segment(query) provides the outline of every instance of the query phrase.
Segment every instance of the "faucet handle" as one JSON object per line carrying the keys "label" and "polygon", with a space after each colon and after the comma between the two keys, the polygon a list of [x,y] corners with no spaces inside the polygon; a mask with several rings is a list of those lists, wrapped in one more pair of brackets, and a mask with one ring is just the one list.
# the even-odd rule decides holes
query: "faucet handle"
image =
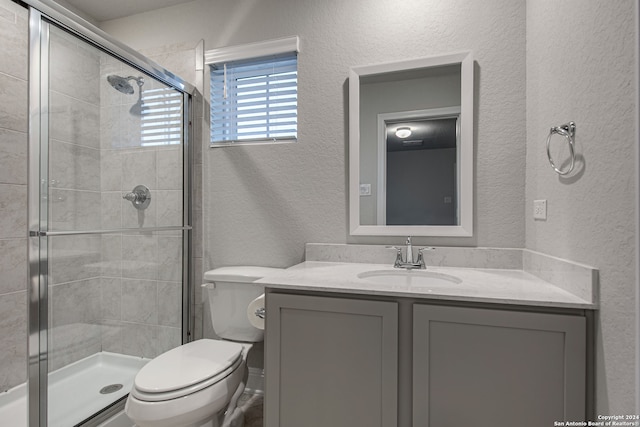
{"label": "faucet handle", "polygon": [[396,250],[396,258],[394,264],[394,268],[399,268],[403,262],[402,255],[402,248],[397,246],[385,246],[386,249],[392,249]]}
{"label": "faucet handle", "polygon": [[418,247],[418,252],[421,253],[424,251],[431,251],[436,249],[433,247],[420,247],[419,249]]}
{"label": "faucet handle", "polygon": [[418,268],[425,269],[426,269],[426,265],[424,261],[424,257],[423,253],[425,250],[429,251],[435,249],[432,247],[420,247],[422,248],[418,248],[418,258],[416,262],[420,267]]}

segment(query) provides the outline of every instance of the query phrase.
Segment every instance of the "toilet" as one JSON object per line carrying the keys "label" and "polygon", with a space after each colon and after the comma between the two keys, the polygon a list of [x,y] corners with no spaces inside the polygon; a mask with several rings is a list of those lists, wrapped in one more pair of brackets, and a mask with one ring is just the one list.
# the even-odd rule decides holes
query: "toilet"
{"label": "toilet", "polygon": [[263,330],[256,328],[248,321],[247,306],[264,292],[264,286],[252,282],[281,269],[246,266],[215,268],[205,273],[203,289],[209,301],[211,323],[217,339],[200,339],[169,350],[149,362],[137,373],[125,407],[125,413],[139,427],[226,427],[233,418],[237,400],[244,390],[247,370],[246,359],[252,344],[263,340]]}

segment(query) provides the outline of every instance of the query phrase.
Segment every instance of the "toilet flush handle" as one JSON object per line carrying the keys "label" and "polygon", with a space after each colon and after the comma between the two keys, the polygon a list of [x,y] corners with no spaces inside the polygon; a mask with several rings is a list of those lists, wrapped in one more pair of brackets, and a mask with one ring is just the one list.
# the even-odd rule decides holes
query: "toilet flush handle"
{"label": "toilet flush handle", "polygon": [[254,314],[255,314],[255,316],[260,318],[263,319],[264,319],[266,315],[266,311],[264,307],[257,309]]}

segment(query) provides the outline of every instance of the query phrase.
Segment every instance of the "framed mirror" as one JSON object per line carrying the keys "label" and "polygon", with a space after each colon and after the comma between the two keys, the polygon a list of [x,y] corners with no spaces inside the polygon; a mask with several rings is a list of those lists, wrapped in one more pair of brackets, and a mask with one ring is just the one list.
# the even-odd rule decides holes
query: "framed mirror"
{"label": "framed mirror", "polygon": [[351,235],[424,236],[473,236],[473,61],[471,51],[411,60],[351,68],[349,78],[349,169],[350,231]]}

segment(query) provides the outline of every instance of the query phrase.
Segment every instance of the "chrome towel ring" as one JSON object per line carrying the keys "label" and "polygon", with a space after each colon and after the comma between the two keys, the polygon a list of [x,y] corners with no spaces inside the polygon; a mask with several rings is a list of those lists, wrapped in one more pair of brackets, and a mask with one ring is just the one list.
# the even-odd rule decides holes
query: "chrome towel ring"
{"label": "chrome towel ring", "polygon": [[[573,170],[575,162],[575,151],[574,147],[575,139],[576,126],[574,122],[570,122],[557,127],[551,127],[546,143],[546,149],[549,162],[554,171],[560,175],[567,175]],[[564,170],[559,169],[555,164],[550,153],[550,147],[551,139],[554,134],[562,135],[567,140],[570,154],[570,165]]]}

